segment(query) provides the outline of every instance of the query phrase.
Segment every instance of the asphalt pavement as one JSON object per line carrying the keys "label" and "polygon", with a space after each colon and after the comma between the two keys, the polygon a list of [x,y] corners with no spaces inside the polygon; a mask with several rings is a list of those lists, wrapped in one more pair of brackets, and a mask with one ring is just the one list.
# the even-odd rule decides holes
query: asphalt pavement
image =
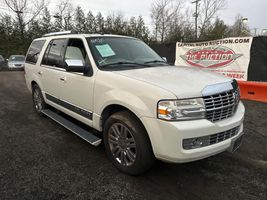
{"label": "asphalt pavement", "polygon": [[244,199],[267,200],[267,104],[249,101],[244,101],[246,112],[243,145],[234,153],[226,152],[203,160],[185,164],[168,164],[158,161],[150,171],[140,176],[134,177],[120,173],[107,159],[103,145],[95,148],[50,119],[38,116],[32,106],[31,95],[26,87],[23,72],[1,72],[0,73],[0,200],[11,199],[70,199],[124,199],[128,200],[135,199],[150,199],[154,200],[161,199],[169,200],[173,199],[186,200],[196,199],[201,200],[225,200]]}

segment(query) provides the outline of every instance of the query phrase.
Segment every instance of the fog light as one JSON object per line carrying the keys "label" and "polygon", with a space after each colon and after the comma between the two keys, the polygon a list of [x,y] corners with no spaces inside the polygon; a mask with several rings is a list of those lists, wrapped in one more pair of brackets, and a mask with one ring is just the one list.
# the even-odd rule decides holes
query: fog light
{"label": "fog light", "polygon": [[193,143],[195,147],[201,147],[203,144],[203,142],[201,138],[197,138]]}
{"label": "fog light", "polygon": [[183,148],[187,150],[192,149],[200,148],[201,147],[207,146],[211,143],[209,141],[209,136],[203,136],[205,137],[192,138],[188,139],[184,139],[183,142]]}

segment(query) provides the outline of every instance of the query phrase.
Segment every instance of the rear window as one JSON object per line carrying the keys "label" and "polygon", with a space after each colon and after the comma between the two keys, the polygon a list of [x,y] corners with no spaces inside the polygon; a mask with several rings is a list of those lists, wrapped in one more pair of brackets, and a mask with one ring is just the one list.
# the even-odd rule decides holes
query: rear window
{"label": "rear window", "polygon": [[37,61],[40,53],[42,49],[45,42],[45,40],[36,40],[38,41],[33,41],[28,51],[27,58],[26,56],[26,61],[27,63],[36,64]]}

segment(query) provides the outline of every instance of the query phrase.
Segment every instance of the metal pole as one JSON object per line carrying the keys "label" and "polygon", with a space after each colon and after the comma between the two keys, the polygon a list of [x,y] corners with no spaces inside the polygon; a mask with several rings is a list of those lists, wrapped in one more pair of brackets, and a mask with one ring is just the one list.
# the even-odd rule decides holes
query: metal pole
{"label": "metal pole", "polygon": [[259,28],[254,28],[255,34],[256,37],[257,35],[257,29]]}
{"label": "metal pole", "polygon": [[196,4],[195,19],[195,39],[197,39],[198,35],[198,19],[197,21],[198,17],[198,2],[202,0],[196,0],[191,3],[194,4],[195,3]]}

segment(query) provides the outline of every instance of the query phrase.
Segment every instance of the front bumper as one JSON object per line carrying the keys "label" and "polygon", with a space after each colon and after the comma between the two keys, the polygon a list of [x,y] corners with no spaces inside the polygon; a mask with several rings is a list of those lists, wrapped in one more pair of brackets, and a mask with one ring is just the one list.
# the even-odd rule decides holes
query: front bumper
{"label": "front bumper", "polygon": [[24,65],[18,66],[12,65],[8,65],[8,68],[11,70],[20,69],[24,69]]}
{"label": "front bumper", "polygon": [[[184,121],[171,122],[153,118],[143,117],[141,119],[149,135],[155,157],[164,161],[179,163],[188,162],[201,159],[223,152],[232,147],[232,142],[238,138],[243,134],[243,122],[245,110],[244,106],[241,101],[237,109],[236,113],[231,117],[217,122],[212,122],[205,119],[198,120]],[[205,136],[214,134],[226,131],[234,128],[240,126],[240,128],[237,134],[231,138],[225,140],[211,145],[199,148],[188,150],[183,149],[183,139]]]}

